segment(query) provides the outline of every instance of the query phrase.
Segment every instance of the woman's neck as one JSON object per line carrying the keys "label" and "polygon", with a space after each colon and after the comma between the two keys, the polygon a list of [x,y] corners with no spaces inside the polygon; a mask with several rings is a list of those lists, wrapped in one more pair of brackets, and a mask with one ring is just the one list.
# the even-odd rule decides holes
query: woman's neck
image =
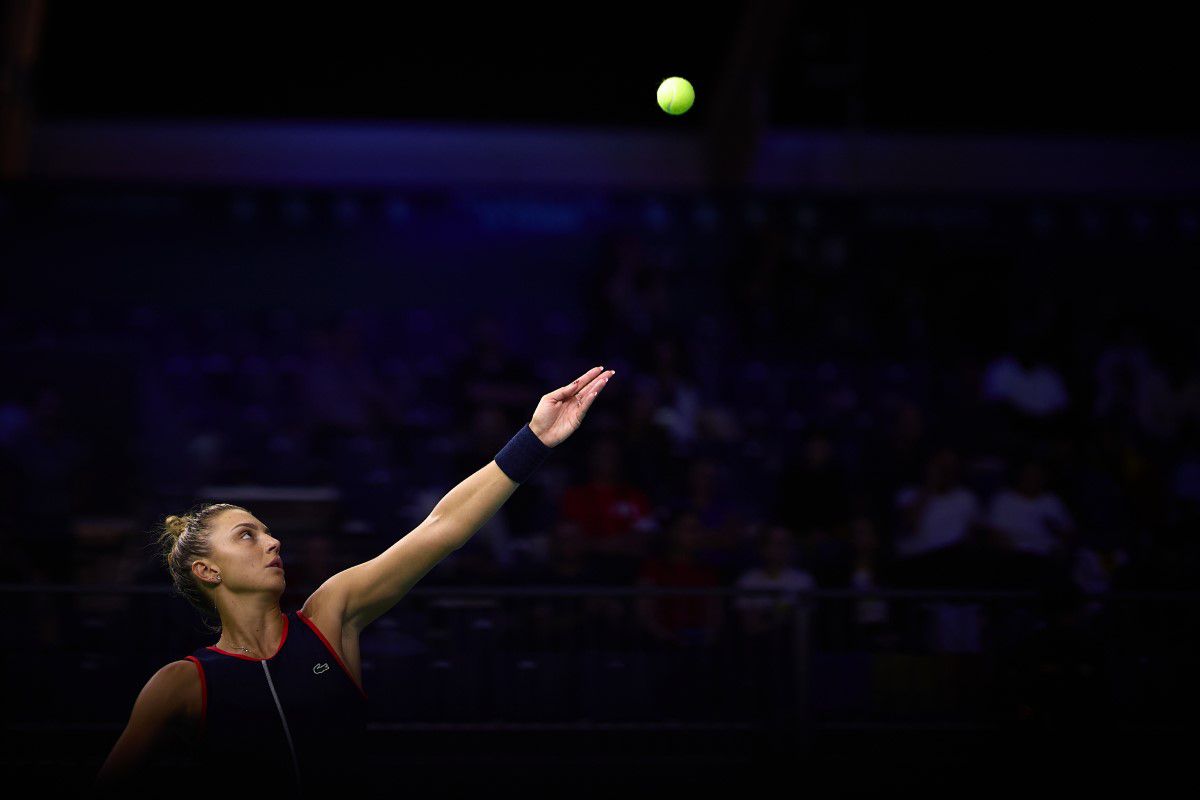
{"label": "woman's neck", "polygon": [[268,608],[256,609],[243,609],[233,612],[227,611],[222,616],[222,636],[216,647],[230,652],[245,653],[244,648],[250,649],[248,655],[260,658],[268,658],[278,650],[282,640],[284,624],[284,618],[277,602]]}

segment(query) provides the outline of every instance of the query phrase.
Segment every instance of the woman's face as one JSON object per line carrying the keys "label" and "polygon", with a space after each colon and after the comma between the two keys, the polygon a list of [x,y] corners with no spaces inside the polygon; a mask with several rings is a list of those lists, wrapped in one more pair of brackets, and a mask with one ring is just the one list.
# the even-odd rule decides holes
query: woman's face
{"label": "woman's face", "polygon": [[[207,574],[198,572],[198,578],[211,581],[219,572],[222,585],[234,591],[279,590],[286,584],[280,553],[281,543],[268,532],[263,524],[250,513],[236,509],[230,509],[221,513],[214,521],[210,540],[212,555],[200,561],[208,562],[210,569]],[[268,566],[276,557],[280,557],[280,567]],[[193,564],[194,572],[204,569]]]}

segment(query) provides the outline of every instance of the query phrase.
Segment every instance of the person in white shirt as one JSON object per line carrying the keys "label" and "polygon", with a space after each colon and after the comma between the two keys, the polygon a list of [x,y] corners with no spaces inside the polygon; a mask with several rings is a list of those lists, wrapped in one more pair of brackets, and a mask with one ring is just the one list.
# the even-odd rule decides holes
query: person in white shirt
{"label": "person in white shirt", "polygon": [[992,360],[985,369],[981,382],[981,392],[983,400],[1005,402],[1029,417],[1040,418],[1060,413],[1068,406],[1069,398],[1065,382],[1060,372],[1044,360],[1038,338],[1029,338],[1018,344],[1015,354],[1004,354]]}
{"label": "person in white shirt", "polygon": [[777,718],[799,699],[789,693],[794,690],[796,670],[802,665],[796,659],[806,660],[807,647],[794,647],[797,638],[801,643],[809,641],[810,622],[816,604],[804,601],[800,595],[816,588],[816,582],[809,573],[794,566],[795,534],[792,529],[777,523],[767,526],[760,543],[761,566],[746,570],[735,583],[741,589],[784,589],[779,594],[740,595],[733,598],[741,621],[740,661],[746,667],[741,677],[743,702],[764,719]]}
{"label": "person in white shirt", "polygon": [[895,544],[895,556],[901,560],[969,542],[981,520],[980,504],[974,492],[958,481],[958,456],[952,448],[944,447],[934,454],[927,466],[924,485],[906,487],[897,494],[896,503],[906,517],[908,532],[899,536]]}
{"label": "person in white shirt", "polygon": [[[902,584],[921,589],[953,588],[976,581],[980,564],[978,543],[986,532],[980,503],[974,491],[960,482],[958,454],[952,447],[941,447],[928,462],[924,485],[904,488],[897,496],[897,503],[907,520],[907,535],[899,536],[895,544],[895,555],[899,566],[897,580]],[[929,613],[928,628],[920,633],[936,652],[979,652],[981,648],[982,617],[980,604],[973,603],[933,601],[919,604]]]}
{"label": "person in white shirt", "polygon": [[[863,590],[878,588],[880,584],[879,565],[878,561],[880,544],[873,520],[868,516],[859,514],[850,521],[850,531],[855,553],[854,564],[851,580],[851,588]],[[872,629],[887,622],[889,618],[888,601],[879,599],[864,599],[856,602],[855,621],[860,626]]]}
{"label": "person in white shirt", "polygon": [[1094,420],[1111,420],[1119,424],[1136,424],[1144,434],[1160,442],[1172,442],[1188,418],[1200,409],[1200,375],[1194,369],[1187,344],[1173,337],[1160,344],[1153,359],[1138,329],[1130,325],[1122,330],[1119,340],[1105,348],[1097,360],[1094,372],[1096,391],[1092,415]]}
{"label": "person in white shirt", "polygon": [[1063,556],[1066,552],[1067,540],[1075,530],[1074,520],[1061,499],[1055,494],[1046,490],[1046,477],[1044,468],[1035,460],[1029,459],[1021,466],[1015,487],[1001,489],[992,497],[986,522],[992,530],[992,540],[1002,548],[1043,557]]}
{"label": "person in white shirt", "polygon": [[735,599],[735,607],[741,612],[743,624],[749,633],[759,633],[771,628],[787,615],[781,613],[790,609],[796,602],[798,593],[816,588],[815,581],[809,573],[794,566],[795,534],[789,529],[781,525],[770,525],[764,533],[760,549],[762,565],[745,571],[736,582],[737,587],[749,589],[775,589],[788,590],[775,596],[765,594],[740,596]]}

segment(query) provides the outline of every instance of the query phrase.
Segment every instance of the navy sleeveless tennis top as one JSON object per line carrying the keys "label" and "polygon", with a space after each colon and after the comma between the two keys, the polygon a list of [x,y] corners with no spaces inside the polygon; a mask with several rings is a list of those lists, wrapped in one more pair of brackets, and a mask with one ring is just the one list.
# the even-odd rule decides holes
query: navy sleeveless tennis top
{"label": "navy sleeveless tennis top", "polygon": [[198,751],[217,790],[268,788],[306,795],[310,789],[335,785],[352,786],[360,771],[365,736],[367,697],[331,645],[312,622],[298,611],[284,613],[282,637],[277,652],[265,660],[223,651],[214,646],[200,647],[187,657],[199,670],[203,702]]}

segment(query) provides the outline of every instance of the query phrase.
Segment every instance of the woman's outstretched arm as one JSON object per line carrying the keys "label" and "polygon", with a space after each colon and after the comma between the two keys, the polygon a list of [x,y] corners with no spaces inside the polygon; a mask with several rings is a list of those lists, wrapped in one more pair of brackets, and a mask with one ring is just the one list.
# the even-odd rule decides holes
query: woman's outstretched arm
{"label": "woman's outstretched arm", "polygon": [[[464,545],[513,494],[540,453],[561,443],[578,428],[589,407],[613,373],[595,367],[570,384],[543,396],[530,422],[496,458],[459,483],[439,501],[424,521],[378,556],[332,576],[316,591],[335,608],[340,608],[343,624],[360,631],[396,604],[420,579],[451,553]],[[502,464],[516,475],[508,474]]]}

